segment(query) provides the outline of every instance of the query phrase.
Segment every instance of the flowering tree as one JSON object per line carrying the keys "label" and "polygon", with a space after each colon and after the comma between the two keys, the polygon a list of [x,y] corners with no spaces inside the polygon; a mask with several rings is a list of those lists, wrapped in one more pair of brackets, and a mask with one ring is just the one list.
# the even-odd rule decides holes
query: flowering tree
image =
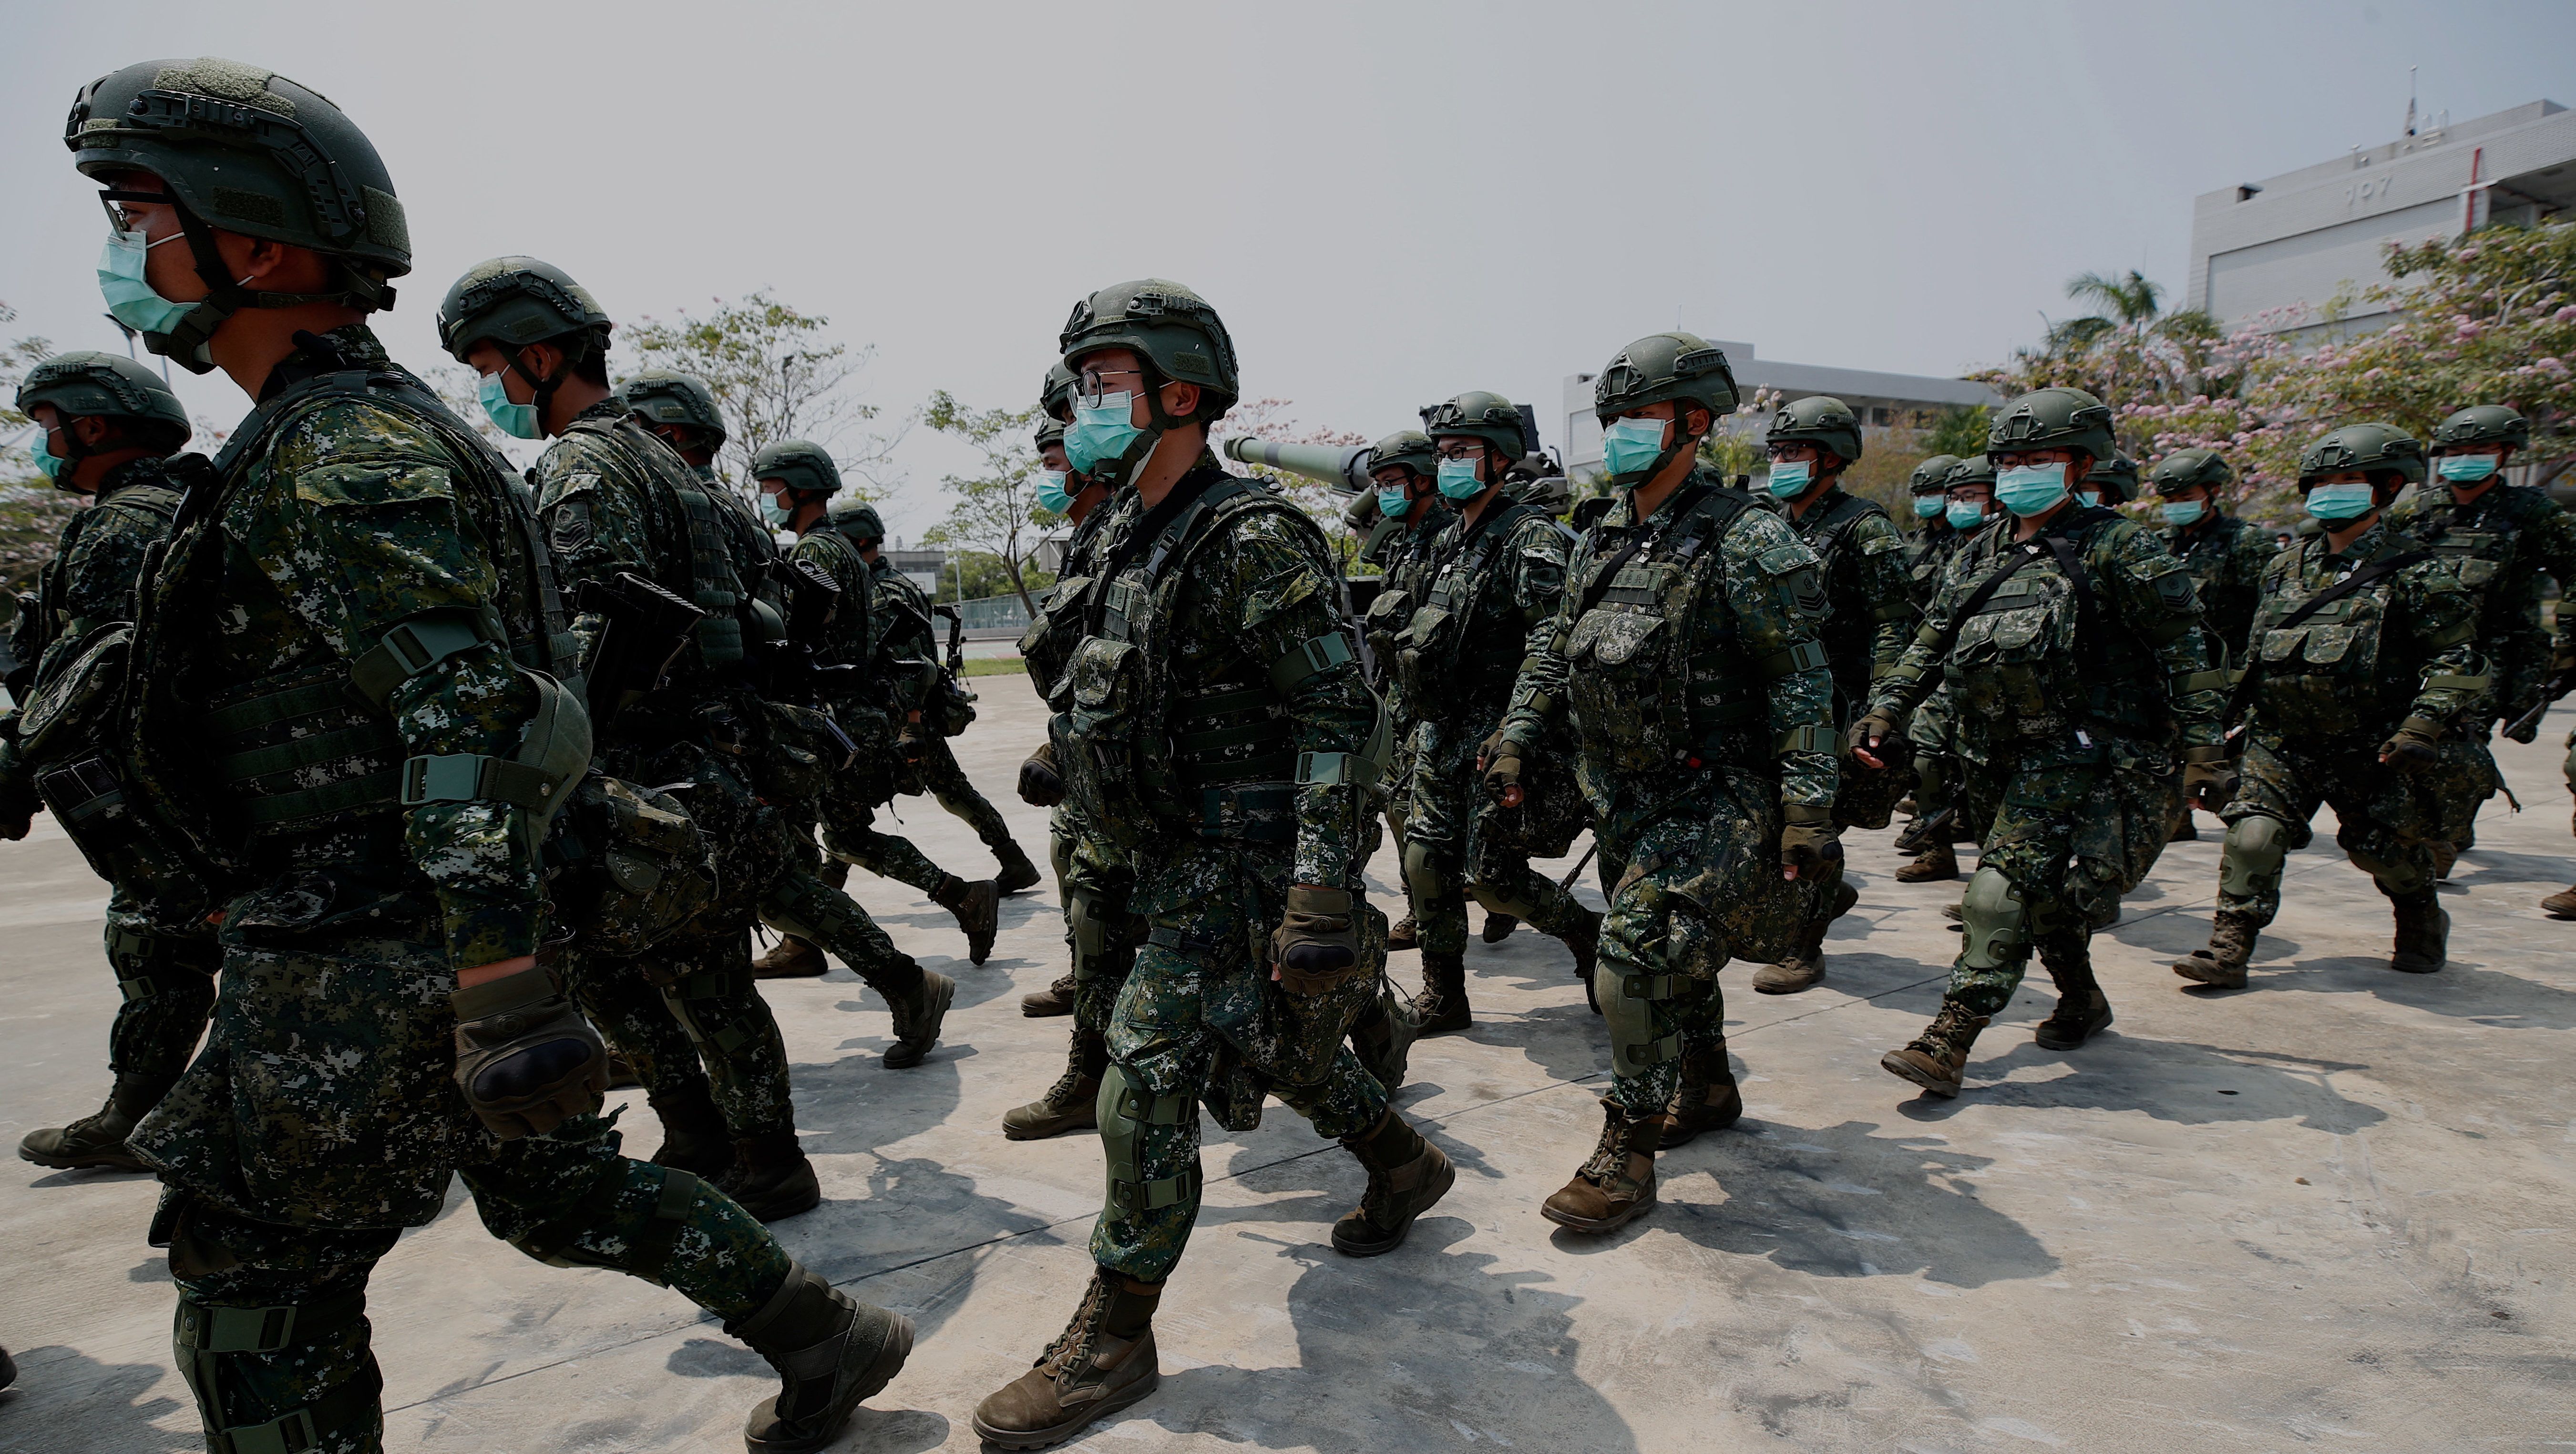
{"label": "flowering tree", "polygon": [[[1353,432],[1299,427],[1289,412],[1294,405],[1284,398],[1266,397],[1237,403],[1211,431],[1210,447],[1221,454],[1226,440],[1250,437],[1270,442],[1346,448],[1371,444],[1373,439]],[[1266,466],[1250,465],[1241,468],[1266,482],[1317,522],[1342,558],[1346,570],[1358,546],[1341,527],[1351,498],[1328,483]]]}
{"label": "flowering tree", "polygon": [[[768,444],[799,438],[832,448],[853,428],[879,417],[879,409],[858,396],[853,385],[875,352],[830,340],[826,316],[805,314],[763,289],[731,304],[717,298],[714,311],[703,317],[682,314],[670,323],[647,317],[620,335],[641,367],[674,369],[706,379],[727,422],[729,438],[719,457],[719,469],[730,478],[747,479],[750,460]],[[897,437],[866,431],[852,449],[833,451],[851,493],[873,499],[892,483],[888,471]]]}

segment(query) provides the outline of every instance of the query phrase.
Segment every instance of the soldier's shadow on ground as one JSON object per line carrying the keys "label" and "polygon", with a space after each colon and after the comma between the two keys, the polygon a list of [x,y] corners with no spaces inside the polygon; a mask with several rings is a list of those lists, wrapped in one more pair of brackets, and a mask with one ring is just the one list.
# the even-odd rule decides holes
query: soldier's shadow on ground
{"label": "soldier's shadow on ground", "polygon": [[1378,1259],[1350,1260],[1319,1244],[1246,1235],[1246,1241],[1273,1242],[1279,1256],[1303,1267],[1286,1300],[1297,1344],[1294,1362],[1262,1369],[1201,1365],[1166,1374],[1156,1395],[1120,1418],[1264,1448],[1364,1451],[1463,1448],[1490,1440],[1516,1447],[1626,1454],[1638,1448],[1634,1435],[1613,1405],[1579,1376],[1571,1312],[1583,1300],[1547,1289],[1548,1274],[1500,1267],[1493,1255],[1453,1250],[1473,1229],[1466,1221],[1434,1214],[1418,1224],[1403,1249]]}
{"label": "soldier's shadow on ground", "polygon": [[2434,974],[2410,974],[2392,970],[2384,957],[2326,956],[2269,966],[2257,960],[2246,993],[2293,992],[2321,994],[2366,994],[2390,1004],[2503,1029],[2576,1029],[2576,993],[2516,974],[2484,967],[2481,962],[2458,957],[2465,936],[2454,934],[2449,962]]}
{"label": "soldier's shadow on ground", "polygon": [[2295,1119],[2304,1128],[2345,1136],[2382,1122],[2387,1114],[2378,1107],[2346,1097],[2332,1085],[2334,1075],[2371,1069],[2370,1065],[2280,1052],[2123,1035],[2116,1024],[2074,1051],[2048,1051],[2030,1039],[2029,1023],[2044,1016],[2052,1002],[2024,996],[1984,1034],[1967,1067],[1965,1096],[1946,1100],[1923,1093],[1901,1105],[1900,1114],[1923,1124],[1944,1121],[1972,1102],[1985,1106],[2137,1112],[2171,1124],[2200,1125]]}
{"label": "soldier's shadow on ground", "polygon": [[14,1351],[20,1374],[12,1389],[0,1395],[0,1450],[114,1449],[123,1454],[178,1454],[205,1447],[192,1416],[177,1430],[156,1427],[154,1422],[182,1412],[183,1400],[153,1392],[170,1371],[163,1361],[126,1364],[103,1363],[64,1345],[42,1345]]}

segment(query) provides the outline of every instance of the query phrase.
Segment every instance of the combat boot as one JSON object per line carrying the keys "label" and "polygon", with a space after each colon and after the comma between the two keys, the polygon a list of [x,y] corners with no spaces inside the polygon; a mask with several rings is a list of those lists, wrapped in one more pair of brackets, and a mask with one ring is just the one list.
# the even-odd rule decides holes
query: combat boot
{"label": "combat boot", "polygon": [[1687,1144],[1703,1132],[1727,1129],[1739,1120],[1744,1108],[1740,1089],[1729,1067],[1726,1049],[1722,1044],[1714,1048],[1686,1050],[1680,1063],[1680,1082],[1674,1097],[1660,1118],[1659,1148],[1670,1149]]}
{"label": "combat boot", "polygon": [[648,1104],[664,1128],[661,1146],[649,1159],[652,1163],[685,1171],[709,1182],[719,1181],[735,1163],[734,1143],[706,1083],[693,1080],[668,1093],[647,1093]]}
{"label": "combat boot", "polygon": [[612,1090],[643,1087],[645,1083],[632,1061],[624,1052],[611,1047],[608,1058],[607,1089]]}
{"label": "combat boot", "polygon": [[992,881],[998,895],[1008,896],[1035,886],[1041,881],[1041,875],[1032,862],[1015,842],[1008,842],[994,851],[1000,870]]}
{"label": "combat boot", "polygon": [[997,915],[1000,891],[994,880],[967,882],[951,874],[930,895],[933,902],[951,911],[968,941],[968,959],[979,966],[986,961],[994,946],[998,928]]}
{"label": "combat boot", "polygon": [[1959,877],[1959,865],[1953,846],[1943,844],[1924,849],[1913,859],[1895,870],[1893,876],[1897,882],[1908,883],[1949,881]]}
{"label": "combat boot", "polygon": [[1490,911],[1485,915],[1480,934],[1481,941],[1486,944],[1497,944],[1509,937],[1519,925],[1520,921],[1512,915]]}
{"label": "combat boot", "polygon": [[753,1454],[808,1454],[834,1443],[858,1405],[886,1387],[906,1363],[915,1334],[911,1321],[889,1310],[856,1302],[798,1263],[792,1263],[786,1281],[765,1306],[730,1331],[771,1365],[783,1381],[781,1391],[756,1407],[745,1427],[746,1448]]}
{"label": "combat boot", "polygon": [[1413,1002],[1413,1011],[1419,1026],[1419,1035],[1424,1037],[1468,1028],[1473,1021],[1465,990],[1463,955],[1458,951],[1441,952],[1423,950],[1423,987]]}
{"label": "combat boot", "polygon": [[1367,1170],[1368,1182],[1359,1206],[1338,1220],[1331,1233],[1332,1246],[1347,1256],[1368,1257],[1391,1252],[1403,1243],[1416,1219],[1444,1196],[1454,1183],[1454,1168],[1444,1154],[1420,1135],[1390,1106],[1374,1128],[1356,1137],[1344,1137],[1341,1142]]}
{"label": "combat boot", "polygon": [[1392,1098],[1401,1088],[1407,1076],[1410,1048],[1421,1033],[1411,1002],[1401,999],[1382,980],[1380,990],[1361,1010],[1348,1033],[1348,1042],[1362,1066]]}
{"label": "combat boot", "polygon": [[33,1130],[22,1139],[18,1152],[23,1160],[56,1169],[102,1168],[131,1171],[150,1170],[125,1144],[139,1120],[155,1106],[168,1088],[166,1082],[147,1083],[130,1074],[117,1076],[110,1095],[99,1111],[63,1127]]}
{"label": "combat boot", "polygon": [[2068,949],[2042,948],[2041,957],[2061,996],[2052,1014],[2034,1028],[2034,1041],[2044,1049],[2063,1051],[2079,1048],[2093,1035],[2113,1023],[2113,1012],[2090,963],[2089,950],[2080,944]]}
{"label": "combat boot", "polygon": [[2214,916],[2210,945],[2174,962],[2171,968],[2176,975],[2214,988],[2237,989],[2247,985],[2247,966],[2259,937],[2260,927],[2248,913],[2221,909]]}
{"label": "combat boot", "polygon": [[2435,893],[2430,887],[2405,896],[2390,895],[2395,921],[2395,936],[2390,968],[2401,972],[2423,974],[2438,972],[2446,965],[2446,946],[2450,917],[2436,902]]}
{"label": "combat boot", "polygon": [[1390,927],[1386,946],[1390,953],[1418,950],[1420,946],[1418,923],[1410,913]]}
{"label": "combat boot", "polygon": [[919,987],[907,996],[887,996],[896,1039],[883,1054],[883,1064],[889,1069],[906,1069],[919,1065],[938,1041],[944,1018],[952,1003],[956,987],[954,980],[940,972],[923,970]]}
{"label": "combat boot", "polygon": [[1566,1186],[1549,1196],[1541,1207],[1543,1217],[1577,1232],[1608,1233],[1645,1213],[1656,1200],[1655,1160],[1665,1119],[1658,1113],[1632,1119],[1615,1101],[1603,1099],[1604,1129],[1593,1153]]}
{"label": "combat boot", "polygon": [[764,1223],[796,1216],[819,1205],[821,1199],[818,1176],[802,1150],[793,1128],[741,1138],[736,1144],[736,1159],[719,1185],[743,1210]]}
{"label": "combat boot", "polygon": [[1882,1068],[1921,1087],[1927,1092],[1947,1098],[1958,1096],[1962,1088],[1964,1067],[1977,1035],[1989,1022],[1988,1017],[1973,1015],[1957,1001],[1945,997],[1938,1015],[1913,1042],[1882,1057]]}
{"label": "combat boot", "polygon": [[1040,1449],[1068,1440],[1098,1419],[1141,1400],[1158,1385],[1160,1368],[1150,1322],[1164,1285],[1137,1282],[1107,1268],[1098,1268],[1066,1330],[1048,1347],[1031,1370],[984,1399],[975,1410],[970,1423],[981,1439],[1006,1450]]}
{"label": "combat boot", "polygon": [[1777,963],[1764,966],[1753,975],[1752,985],[1761,994],[1795,994],[1813,986],[1823,978],[1825,963],[1823,941],[1829,926],[1857,905],[1858,893],[1848,882],[1837,879],[1825,912],[1800,928],[1798,939],[1790,956]]}
{"label": "combat boot", "polygon": [[2576,919],[2576,886],[2549,896],[2540,901],[2540,906],[2548,916],[2563,920]]}
{"label": "combat boot", "polygon": [[1024,1017],[1039,1018],[1069,1015],[1075,1012],[1076,977],[1069,971],[1043,990],[1021,997],[1021,1011]]}
{"label": "combat boot", "polygon": [[1071,1131],[1097,1128],[1096,1102],[1106,1058],[1105,1042],[1099,1031],[1076,1027],[1066,1067],[1055,1083],[1037,1100],[1007,1112],[1002,1120],[1007,1140],[1045,1139]]}
{"label": "combat boot", "polygon": [[2448,881],[2462,850],[2461,846],[2446,840],[2437,840],[2428,845],[2434,857],[2434,878],[2438,881]]}
{"label": "combat boot", "polygon": [[791,934],[785,935],[752,965],[754,977],[762,980],[821,976],[827,971],[828,961],[823,951],[813,943]]}

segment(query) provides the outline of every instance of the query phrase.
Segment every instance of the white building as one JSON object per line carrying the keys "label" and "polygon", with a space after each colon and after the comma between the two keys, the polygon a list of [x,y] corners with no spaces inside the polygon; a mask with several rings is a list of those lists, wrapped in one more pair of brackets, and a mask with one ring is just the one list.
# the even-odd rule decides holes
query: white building
{"label": "white building", "polygon": [[[2273,309],[2319,308],[2370,283],[2386,281],[2382,260],[2385,244],[2449,237],[2487,221],[2535,223],[2559,217],[2576,197],[2576,112],[2544,100],[2470,121],[2426,127],[2384,145],[2261,180],[2203,194],[2195,201],[2186,307],[2205,309],[2231,329]],[[2385,308],[2357,301],[2343,321],[2366,331],[2385,323]]]}
{"label": "white building", "polygon": [[[1997,406],[2002,400],[1984,384],[1972,381],[1760,360],[1749,342],[1710,340],[1723,350],[1742,394],[1748,401],[1759,389],[1777,390],[1784,402],[1814,395],[1829,395],[1852,407],[1863,423],[1865,432],[1929,427],[1943,411],[1965,406]],[[1595,372],[1568,375],[1564,381],[1565,462],[1569,475],[1578,478],[1602,465],[1601,429],[1593,410]],[[1767,432],[1768,417],[1753,421],[1752,433],[1757,439]]]}

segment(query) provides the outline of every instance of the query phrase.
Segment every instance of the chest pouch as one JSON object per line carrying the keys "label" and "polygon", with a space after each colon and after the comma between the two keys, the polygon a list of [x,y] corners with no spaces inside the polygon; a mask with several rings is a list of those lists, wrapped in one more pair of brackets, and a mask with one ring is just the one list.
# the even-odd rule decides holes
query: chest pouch
{"label": "chest pouch", "polygon": [[2268,724],[2293,731],[2341,735],[2350,733],[2358,708],[2366,718],[2380,694],[2378,675],[2386,603],[2376,591],[2360,591],[2322,604],[2295,625],[2256,630],[2255,654],[2263,665],[2256,703]]}
{"label": "chest pouch", "polygon": [[1964,718],[1974,717],[1994,728],[2017,724],[2054,726],[2088,700],[2075,655],[2079,608],[2069,581],[2043,568],[2022,570],[2000,585],[1960,627],[1945,664],[1945,675]]}

